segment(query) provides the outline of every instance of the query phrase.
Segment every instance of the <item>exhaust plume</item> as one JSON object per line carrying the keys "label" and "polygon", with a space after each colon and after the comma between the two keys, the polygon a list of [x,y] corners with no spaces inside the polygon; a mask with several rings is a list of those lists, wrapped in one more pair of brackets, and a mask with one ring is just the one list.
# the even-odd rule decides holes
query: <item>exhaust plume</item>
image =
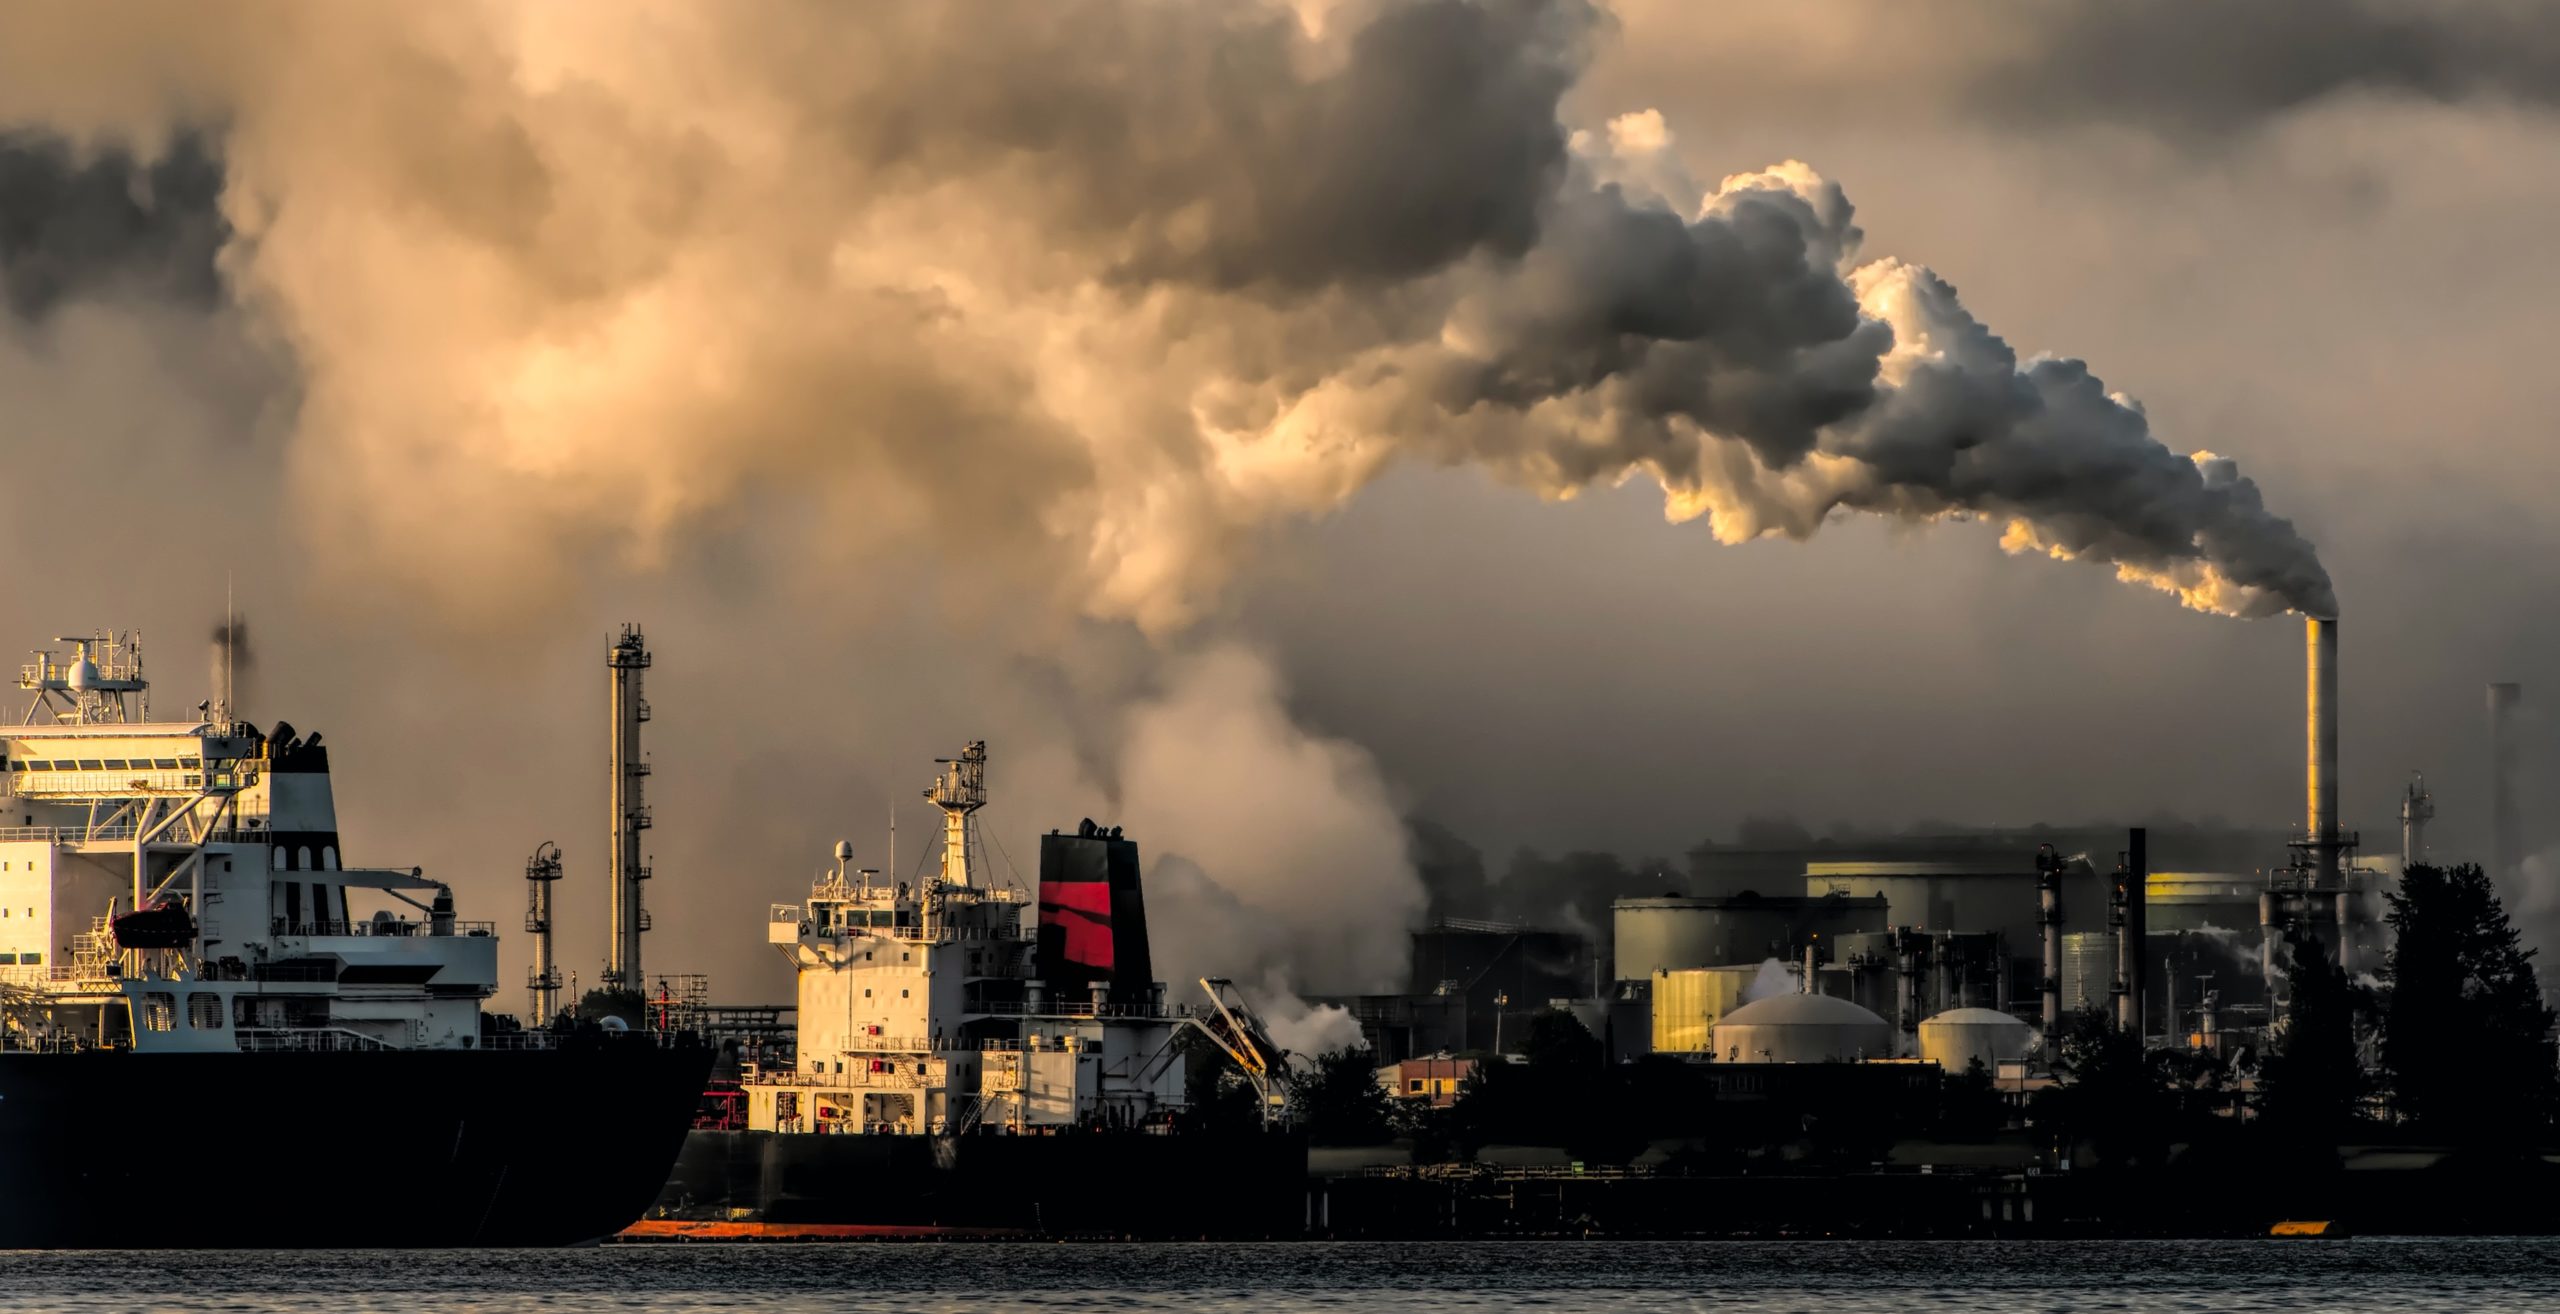
{"label": "exhaust plume", "polygon": [[815,498],[839,541],[930,540],[973,576],[1038,586],[1092,614],[1166,632],[1194,621],[1274,522],[1329,513],[1397,462],[1476,465],[1547,498],[1641,477],[1721,542],[1813,535],[1834,513],[2000,522],[2005,549],[2093,562],[2211,613],[2335,612],[2312,548],[2227,458],[2175,452],[2078,360],[2020,357],[1923,266],[1864,257],[1843,189],[1794,161],[1701,188],[1685,181],[1659,117],[1639,112],[1577,134],[1558,114],[1606,20],[1584,0],[1384,0],[1327,7],[1083,1],[988,16],[972,4],[856,12],[779,2],[749,7],[308,9],[250,27],[190,5],[110,24],[51,8],[0,17],[0,122],[142,153],[218,134],[225,287],[289,346],[302,377],[291,473],[313,496],[308,526],[350,569],[396,575],[465,614],[525,605],[565,589],[599,551],[648,566],[773,494]]}
{"label": "exhaust plume", "polygon": [[247,621],[236,614],[211,628],[208,656],[211,669],[213,694],[210,700],[212,709],[218,715],[237,717],[240,691],[245,682],[242,678],[254,669],[256,657],[249,640]]}

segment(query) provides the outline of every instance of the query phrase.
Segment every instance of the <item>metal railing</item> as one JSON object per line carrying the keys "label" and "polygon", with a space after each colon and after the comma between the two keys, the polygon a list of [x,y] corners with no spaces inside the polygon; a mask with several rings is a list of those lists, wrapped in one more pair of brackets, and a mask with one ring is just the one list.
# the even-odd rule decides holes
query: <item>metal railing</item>
{"label": "metal railing", "polygon": [[[94,826],[25,825],[0,827],[0,842],[44,842],[58,844],[96,843],[128,843],[136,838],[139,829],[131,822]],[[273,837],[264,827],[223,827],[206,834],[205,843],[267,842]],[[191,843],[180,830],[170,830],[166,842],[179,848]]]}
{"label": "metal railing", "polygon": [[481,938],[494,936],[496,924],[492,921],[455,921],[450,937],[437,937],[431,923],[404,919],[377,922],[368,920],[293,922],[278,918],[271,922],[271,933],[276,937]]}
{"label": "metal railing", "polygon": [[346,1052],[391,1050],[397,1047],[376,1037],[344,1028],[241,1028],[234,1033],[239,1047],[244,1052]]}

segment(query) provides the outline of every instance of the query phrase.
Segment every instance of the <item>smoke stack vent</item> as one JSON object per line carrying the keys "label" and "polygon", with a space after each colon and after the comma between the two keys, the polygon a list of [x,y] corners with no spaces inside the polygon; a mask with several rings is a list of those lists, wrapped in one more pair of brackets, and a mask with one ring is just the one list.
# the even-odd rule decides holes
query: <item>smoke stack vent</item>
{"label": "smoke stack vent", "polygon": [[2330,887],[2341,875],[2337,798],[2338,739],[2337,716],[2337,619],[2306,616],[2306,721],[2306,828],[2313,879],[2318,887]]}

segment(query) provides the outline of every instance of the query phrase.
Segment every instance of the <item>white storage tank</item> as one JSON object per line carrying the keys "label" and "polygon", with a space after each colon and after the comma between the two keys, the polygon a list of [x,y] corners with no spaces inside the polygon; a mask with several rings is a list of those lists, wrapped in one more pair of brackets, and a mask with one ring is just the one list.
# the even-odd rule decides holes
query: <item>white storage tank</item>
{"label": "white storage tank", "polygon": [[2034,1049],[2039,1039],[2031,1026],[2008,1014],[1985,1008],[1960,1008],[1937,1014],[1918,1023],[1920,1057],[1937,1062],[1948,1074],[1962,1074],[1977,1058],[1987,1071],[1996,1072],[1999,1062],[2024,1060]]}
{"label": "white storage tank", "polygon": [[1882,1017],[1845,999],[1822,995],[1788,994],[1761,999],[1724,1014],[1713,1030],[1713,1054],[1718,1061],[1753,1063],[1807,1063],[1885,1059],[1893,1056],[1892,1029]]}

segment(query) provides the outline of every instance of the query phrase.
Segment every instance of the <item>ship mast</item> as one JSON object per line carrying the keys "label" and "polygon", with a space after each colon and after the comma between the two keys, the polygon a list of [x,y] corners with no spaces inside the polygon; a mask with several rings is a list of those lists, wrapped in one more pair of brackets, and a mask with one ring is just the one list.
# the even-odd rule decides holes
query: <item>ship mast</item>
{"label": "ship mast", "polygon": [[945,813],[945,836],[940,884],[947,887],[972,885],[970,817],[987,803],[984,776],[987,753],[984,741],[971,741],[957,759],[936,759],[945,769],[925,796]]}

